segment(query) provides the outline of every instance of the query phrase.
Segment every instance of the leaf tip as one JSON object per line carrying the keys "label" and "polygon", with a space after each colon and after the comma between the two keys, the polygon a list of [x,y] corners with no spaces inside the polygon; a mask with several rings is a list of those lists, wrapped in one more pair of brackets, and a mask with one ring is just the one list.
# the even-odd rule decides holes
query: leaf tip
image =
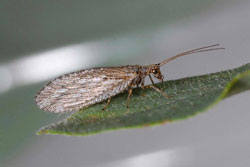
{"label": "leaf tip", "polygon": [[44,128],[42,128],[36,132],[36,135],[39,135],[48,134],[48,130]]}

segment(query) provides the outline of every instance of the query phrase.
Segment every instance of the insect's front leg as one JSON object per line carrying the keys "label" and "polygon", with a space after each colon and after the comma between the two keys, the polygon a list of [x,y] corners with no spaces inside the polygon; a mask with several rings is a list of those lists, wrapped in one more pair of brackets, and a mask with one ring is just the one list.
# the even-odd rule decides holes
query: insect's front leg
{"label": "insect's front leg", "polygon": [[[152,85],[150,85],[144,86],[144,82],[142,85],[143,85],[143,88],[152,88],[163,95],[164,97],[169,98],[172,96],[169,96],[164,92],[162,90],[155,86],[154,82],[150,74],[149,73],[149,77],[152,83]],[[163,83],[163,78],[162,81]]]}
{"label": "insect's front leg", "polygon": [[157,87],[153,85],[146,85],[148,86],[144,86],[144,88],[152,88],[163,95],[164,97],[168,99],[169,98],[170,98],[172,97],[167,95],[167,94]]}
{"label": "insect's front leg", "polygon": [[150,80],[152,83],[153,86],[154,84],[154,82],[150,74],[149,75]]}

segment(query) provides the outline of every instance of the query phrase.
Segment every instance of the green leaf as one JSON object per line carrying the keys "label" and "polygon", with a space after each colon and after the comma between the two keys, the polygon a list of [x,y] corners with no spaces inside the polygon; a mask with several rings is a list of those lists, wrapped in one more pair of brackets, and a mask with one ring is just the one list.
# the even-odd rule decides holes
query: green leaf
{"label": "green leaf", "polygon": [[104,112],[102,109],[106,103],[106,102],[99,103],[82,110],[71,115],[63,121],[44,127],[37,132],[39,134],[54,134],[77,135],[88,135],[110,130],[125,128],[141,127],[145,126],[158,124],[187,118],[205,110],[217,103],[222,99],[250,89],[250,63],[235,69],[211,74],[180,79],[178,80],[167,81],[156,85],[172,97],[168,99],[164,98],[161,94],[153,90],[149,89],[144,90],[140,89],[134,89],[133,94],[131,98],[129,111],[126,107],[127,97],[127,93],[122,93],[112,98],[109,107]]}

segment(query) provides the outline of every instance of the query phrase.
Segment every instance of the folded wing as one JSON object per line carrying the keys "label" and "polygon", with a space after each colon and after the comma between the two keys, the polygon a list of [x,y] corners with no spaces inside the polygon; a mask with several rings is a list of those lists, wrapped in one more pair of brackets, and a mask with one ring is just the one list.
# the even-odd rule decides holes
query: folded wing
{"label": "folded wing", "polygon": [[136,74],[132,68],[128,68],[126,65],[122,67],[96,68],[92,69],[84,70],[68,74],[57,78],[46,85],[43,89],[39,91],[35,98],[35,101],[40,108],[46,111],[59,113],[78,110],[87,106],[100,102],[121,92],[126,89],[131,82],[136,78]]}

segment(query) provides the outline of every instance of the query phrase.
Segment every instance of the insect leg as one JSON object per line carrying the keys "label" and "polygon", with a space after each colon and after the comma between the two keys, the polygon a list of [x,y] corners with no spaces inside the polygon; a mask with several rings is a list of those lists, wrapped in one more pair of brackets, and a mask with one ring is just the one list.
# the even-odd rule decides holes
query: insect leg
{"label": "insect leg", "polygon": [[[152,83],[153,86],[154,84],[154,82],[151,75],[149,73],[149,77]],[[160,78],[161,82],[162,83],[165,81],[163,80],[164,78],[163,74],[161,80]]]}
{"label": "insect leg", "polygon": [[148,86],[144,86],[144,88],[152,88],[163,95],[164,97],[168,99],[169,98],[171,98],[171,96],[169,96],[164,92],[157,87],[153,85],[146,85]]}
{"label": "insect leg", "polygon": [[109,104],[110,104],[111,98],[112,97],[109,97],[106,104],[103,108],[102,110],[106,110]]}
{"label": "insect leg", "polygon": [[154,84],[154,82],[150,74],[149,73],[149,77],[152,83],[153,86]]}
{"label": "insect leg", "polygon": [[127,110],[129,107],[130,96],[132,95],[132,87],[129,87],[128,92],[127,105]]}
{"label": "insect leg", "polygon": [[[154,82],[150,74],[149,73],[149,77],[152,83],[152,85],[150,85],[144,86],[144,83],[142,83],[142,88],[152,88],[163,95],[165,98],[171,98],[171,96],[169,96],[164,92],[158,88],[159,87],[154,86]],[[163,78],[162,81],[163,83]]]}

